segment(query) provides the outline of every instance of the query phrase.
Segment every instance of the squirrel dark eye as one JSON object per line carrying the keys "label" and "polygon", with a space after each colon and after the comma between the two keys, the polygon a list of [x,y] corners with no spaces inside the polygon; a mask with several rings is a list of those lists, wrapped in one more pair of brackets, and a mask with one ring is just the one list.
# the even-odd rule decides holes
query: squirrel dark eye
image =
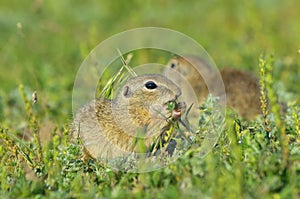
{"label": "squirrel dark eye", "polygon": [[152,81],[150,81],[146,83],[145,86],[147,89],[153,89],[157,88],[157,85]]}
{"label": "squirrel dark eye", "polygon": [[176,64],[175,63],[171,63],[170,67],[173,68],[175,68]]}

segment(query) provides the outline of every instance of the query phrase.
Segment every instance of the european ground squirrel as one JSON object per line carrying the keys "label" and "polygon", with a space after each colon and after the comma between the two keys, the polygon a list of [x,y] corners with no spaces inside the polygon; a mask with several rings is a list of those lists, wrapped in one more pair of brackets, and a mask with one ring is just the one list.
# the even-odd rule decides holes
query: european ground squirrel
{"label": "european ground squirrel", "polygon": [[147,147],[151,145],[154,137],[159,135],[164,128],[168,126],[170,119],[178,119],[183,112],[185,107],[184,103],[176,103],[176,107],[172,110],[168,109],[169,102],[175,102],[181,94],[180,88],[164,76],[156,74],[149,74],[135,77],[127,80],[113,100],[103,99],[97,99],[89,103],[80,109],[74,117],[73,126],[81,139],[86,152],[93,158],[98,158],[109,159],[123,156],[134,152],[138,153],[141,152],[135,143],[137,138],[142,140]]}
{"label": "european ground squirrel", "polygon": [[[224,83],[226,94],[226,102],[228,106],[236,110],[240,116],[246,119],[252,119],[261,113],[260,93],[259,86],[259,80],[254,75],[249,72],[231,68],[221,68],[220,73]],[[165,75],[174,82],[182,89],[183,93],[182,95],[184,99],[190,99],[190,93],[185,93],[183,83],[181,79],[186,79],[189,84],[193,89],[198,99],[199,106],[207,96],[209,92],[205,80],[213,84],[214,82],[215,75],[213,71],[201,58],[194,56],[188,56],[180,57],[176,56],[170,59],[164,72]],[[199,73],[191,63],[191,62],[197,65],[201,70],[201,75]],[[182,75],[182,78],[179,77],[179,74]],[[202,74],[206,78],[202,78]]]}

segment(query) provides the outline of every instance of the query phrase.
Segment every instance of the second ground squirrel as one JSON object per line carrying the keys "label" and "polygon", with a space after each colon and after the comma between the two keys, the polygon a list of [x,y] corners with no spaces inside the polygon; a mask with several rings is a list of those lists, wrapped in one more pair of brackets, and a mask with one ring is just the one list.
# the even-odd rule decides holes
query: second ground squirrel
{"label": "second ground squirrel", "polygon": [[[237,111],[239,115],[246,119],[252,119],[261,113],[260,93],[259,84],[259,80],[254,75],[249,72],[231,68],[221,68],[220,73],[224,83],[226,94],[226,101],[229,106]],[[183,82],[179,79],[185,79],[193,89],[197,97],[197,99],[200,103],[199,106],[207,96],[209,92],[205,80],[209,80],[209,83],[214,84],[215,75],[212,69],[201,58],[194,56],[188,56],[180,57],[176,56],[170,59],[164,72],[165,75],[176,83],[180,87],[182,88],[183,94],[183,98],[187,99],[191,97],[186,95],[190,95],[190,93],[186,94],[185,95]],[[195,64],[201,69],[201,76],[195,68],[190,62]],[[179,77],[179,74],[182,75],[182,78]],[[205,78],[201,77],[202,74]]]}

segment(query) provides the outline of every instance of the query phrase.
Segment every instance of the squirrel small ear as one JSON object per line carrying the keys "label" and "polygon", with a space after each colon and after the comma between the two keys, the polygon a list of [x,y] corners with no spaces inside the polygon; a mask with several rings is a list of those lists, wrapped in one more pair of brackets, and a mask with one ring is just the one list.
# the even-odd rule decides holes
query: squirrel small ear
{"label": "squirrel small ear", "polygon": [[123,93],[124,97],[129,98],[132,94],[130,89],[129,86],[125,86],[123,90]]}

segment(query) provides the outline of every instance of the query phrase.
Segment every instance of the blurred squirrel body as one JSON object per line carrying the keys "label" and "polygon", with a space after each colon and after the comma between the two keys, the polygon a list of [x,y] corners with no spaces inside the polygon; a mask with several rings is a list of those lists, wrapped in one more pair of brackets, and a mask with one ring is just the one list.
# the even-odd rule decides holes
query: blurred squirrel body
{"label": "blurred squirrel body", "polygon": [[[208,64],[199,57],[193,56],[177,57],[177,56],[170,59],[164,72],[166,76],[182,88],[183,98],[186,99],[187,104],[192,103],[187,99],[191,98],[191,92],[184,92],[188,87],[193,90],[200,105],[208,95],[209,91],[207,85],[211,84],[213,89],[218,90],[218,87],[214,83],[217,74]],[[232,68],[226,68],[221,68],[220,73],[225,87],[226,95],[226,102],[228,106],[236,110],[240,116],[246,119],[252,119],[262,112],[261,111],[259,80],[254,75],[249,72],[244,71]],[[196,68],[200,69],[201,75],[200,74]],[[195,65],[194,67],[191,62]]]}

